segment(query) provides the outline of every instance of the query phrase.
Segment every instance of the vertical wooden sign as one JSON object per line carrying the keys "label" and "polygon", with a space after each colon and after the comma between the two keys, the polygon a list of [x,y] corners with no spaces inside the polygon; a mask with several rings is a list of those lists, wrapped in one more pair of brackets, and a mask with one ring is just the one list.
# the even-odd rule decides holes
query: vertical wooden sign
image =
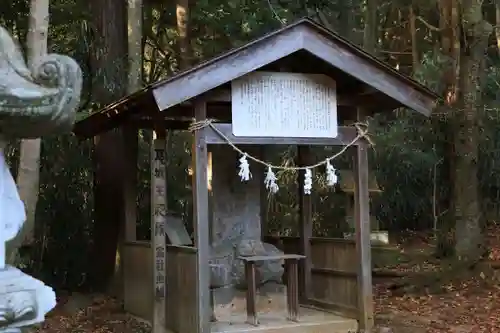
{"label": "vertical wooden sign", "polygon": [[153,316],[153,333],[159,333],[164,331],[165,323],[165,294],[166,288],[165,284],[166,278],[166,265],[165,261],[166,247],[165,224],[166,226],[167,208],[166,171],[166,143],[164,138],[157,138],[153,135],[151,158],[151,210],[152,214],[151,221],[151,245],[153,260],[153,277],[154,293]]}

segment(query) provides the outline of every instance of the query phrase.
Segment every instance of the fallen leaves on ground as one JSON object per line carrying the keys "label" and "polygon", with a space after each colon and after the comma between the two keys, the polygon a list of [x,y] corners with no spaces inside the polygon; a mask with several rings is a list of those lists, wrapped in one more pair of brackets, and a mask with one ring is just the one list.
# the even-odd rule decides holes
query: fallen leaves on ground
{"label": "fallen leaves on ground", "polygon": [[69,313],[65,307],[65,300],[58,300],[58,306],[48,316],[47,320],[39,327],[34,331],[38,333],[60,333],[64,332],[81,333],[148,333],[152,332],[149,325],[125,313],[121,309],[121,304],[112,298],[100,295],[92,295],[92,304],[74,313]]}
{"label": "fallen leaves on ground", "polygon": [[[462,333],[500,333],[500,287],[499,280],[481,272],[476,276],[470,277],[466,280],[458,280],[443,286],[439,294],[433,294],[426,290],[419,294],[411,295],[396,296],[388,289],[389,283],[383,282],[374,285],[375,309],[377,317],[386,325],[392,328],[395,333],[406,332],[422,333],[426,332],[433,333],[439,332]],[[408,272],[436,272],[442,269],[437,261],[429,259],[430,260],[416,263],[406,263],[394,265],[392,269]],[[489,260],[500,263],[500,227],[493,227],[488,230],[488,242],[491,249]],[[401,246],[402,251],[410,252],[416,250],[425,252],[425,241],[417,245]]]}
{"label": "fallen leaves on ground", "polygon": [[[388,287],[388,282],[383,281],[374,285],[375,310],[377,322],[384,326],[391,327],[394,333],[500,333],[500,281],[482,273],[477,276],[443,285],[439,294],[433,294],[425,290],[420,294],[397,296],[392,294]],[[152,331],[148,325],[124,313],[119,303],[112,298],[96,295],[91,298],[90,305],[70,315],[65,308],[65,300],[60,300],[58,307],[49,315],[47,319],[35,332],[40,333],[60,333],[64,332],[83,333],[148,333]],[[413,241],[399,246],[401,252],[410,255],[414,254],[421,259],[415,262],[396,263],[390,269],[407,272],[438,272],[441,268],[438,261],[430,259],[429,250],[431,242],[419,237],[418,242]],[[488,242],[491,249],[489,260],[500,263],[500,227],[493,227],[488,230]]]}

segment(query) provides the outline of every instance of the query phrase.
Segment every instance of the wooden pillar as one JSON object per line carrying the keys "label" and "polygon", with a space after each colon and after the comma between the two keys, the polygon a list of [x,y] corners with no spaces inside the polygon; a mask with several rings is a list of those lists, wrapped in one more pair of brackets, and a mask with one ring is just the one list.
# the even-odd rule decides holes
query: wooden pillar
{"label": "wooden pillar", "polygon": [[125,228],[125,236],[124,238],[125,242],[132,242],[137,240],[137,177],[138,155],[138,132],[137,128],[130,126],[126,126],[124,130],[124,164],[125,168],[124,177],[124,190]]}
{"label": "wooden pillar", "polygon": [[[374,323],[373,297],[372,290],[371,244],[370,235],[371,229],[370,225],[369,200],[368,143],[364,140],[360,140],[356,147],[354,159],[355,189],[355,236],[358,265],[357,281],[358,285],[358,312],[359,328],[365,332],[369,332],[373,329]],[[358,116],[358,119],[362,118]]]}
{"label": "wooden pillar", "polygon": [[[311,195],[304,195],[304,172],[302,169],[298,174],[299,217],[300,219],[299,230],[301,255],[305,256],[300,265],[299,275],[300,279],[299,295],[302,302],[306,301],[310,298],[311,286],[311,270],[312,266],[311,249],[311,245],[310,240],[312,236],[312,204]],[[310,147],[306,146],[298,146],[298,165],[301,166],[307,165],[311,163],[311,154]]]}
{"label": "wooden pillar", "polygon": [[166,163],[166,148],[165,131],[161,130],[153,133],[151,156],[151,223],[151,248],[153,264],[153,274],[154,296],[152,330],[153,333],[163,333],[165,330],[165,315],[166,311],[165,292],[165,286],[166,266],[165,262],[166,244],[165,228],[167,213]]}
{"label": "wooden pillar", "polygon": [[[268,217],[269,208],[268,201],[269,192],[265,187],[263,181],[260,181],[259,187],[260,191],[260,213],[261,235],[261,239],[264,240],[266,236],[270,236],[269,232]],[[266,146],[259,146],[259,158],[264,161],[266,161]],[[258,171],[260,175],[264,175],[267,171],[266,167],[259,164]]]}
{"label": "wooden pillar", "polygon": [[[192,155],[193,161],[192,165],[194,174],[193,181],[193,216],[195,236],[195,245],[197,248],[197,270],[198,274],[197,279],[198,310],[199,326],[198,333],[210,333],[210,318],[211,314],[210,299],[210,287],[209,254],[210,250],[209,245],[209,200],[207,171],[208,159],[207,145],[205,137],[205,132],[209,129],[204,128],[194,131],[194,142]],[[206,102],[200,99],[195,102],[195,119],[197,122],[206,120]]]}

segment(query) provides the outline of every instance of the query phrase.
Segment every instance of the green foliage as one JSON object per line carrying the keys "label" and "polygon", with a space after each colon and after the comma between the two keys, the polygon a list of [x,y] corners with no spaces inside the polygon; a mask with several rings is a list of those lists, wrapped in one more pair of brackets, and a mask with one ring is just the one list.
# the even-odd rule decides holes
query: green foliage
{"label": "green foliage", "polygon": [[85,273],[93,259],[84,255],[92,241],[91,226],[89,222],[93,221],[93,202],[92,193],[93,181],[92,146],[90,141],[79,142],[72,134],[52,138],[48,138],[43,141],[43,153],[41,161],[40,188],[40,199],[37,206],[36,225],[37,243],[31,259],[36,263],[32,268],[36,273],[44,277],[46,281],[58,286],[79,287],[85,282]]}
{"label": "green foliage", "polygon": [[[91,141],[79,142],[71,134],[43,140],[40,198],[37,209],[36,243],[26,260],[32,270],[49,283],[61,287],[75,288],[85,285],[87,272],[94,259],[86,255],[92,242],[93,210],[93,165]],[[372,210],[381,223],[383,229],[400,230],[408,228],[425,229],[432,226],[434,167],[439,168],[443,153],[443,140],[434,121],[404,110],[399,110],[393,114],[376,117],[370,121],[370,129],[376,143],[370,157],[372,171],[384,193],[373,197]],[[193,63],[199,62],[275,29],[302,16],[312,14],[316,20],[320,12],[335,31],[358,44],[362,39],[365,1],[353,0],[266,1],[246,0],[201,0],[191,5],[191,43],[193,50]],[[92,81],[99,80],[98,69],[92,68],[90,52],[95,32],[90,25],[88,2],[81,0],[51,0],[50,35],[49,45],[52,51],[73,56],[81,65],[85,78],[83,105],[78,118],[84,117],[97,107],[90,93]],[[148,2],[144,9],[145,42],[144,53],[144,83],[150,83],[175,73],[179,66],[175,10],[174,2]],[[485,76],[484,93],[486,100],[481,135],[480,178],[484,202],[495,203],[500,197],[500,174],[498,166],[500,143],[498,105],[500,73],[494,58]],[[175,133],[168,139],[168,201],[170,210],[181,215],[189,226],[192,219],[191,180],[188,174],[191,144],[186,133]],[[409,42],[406,11],[408,1],[381,2],[378,15],[380,23],[378,45],[381,57],[407,71]],[[345,222],[346,195],[325,185],[323,169],[315,174],[315,186],[313,194],[315,235],[340,236],[348,228]],[[279,175],[281,192],[269,198],[269,232],[291,235],[296,234],[298,224],[297,173],[283,173]],[[417,33],[421,64],[414,72],[416,78],[438,92],[443,92],[441,76],[451,62],[435,50],[439,36],[420,25]],[[139,146],[138,179],[138,239],[150,238],[150,206],[149,133],[142,130]],[[0,21],[18,38],[24,48],[29,16],[28,0],[3,0]],[[268,160],[276,164],[294,162],[296,151],[293,147],[281,148],[271,147]],[[432,21],[436,19],[435,3],[420,3],[420,15]],[[319,160],[334,154],[337,148],[323,147],[314,150],[315,159]],[[347,155],[334,163],[337,169],[352,168],[352,162]],[[7,153],[14,173],[17,169],[16,151],[14,143]],[[445,191],[442,179],[438,181],[437,196]]]}

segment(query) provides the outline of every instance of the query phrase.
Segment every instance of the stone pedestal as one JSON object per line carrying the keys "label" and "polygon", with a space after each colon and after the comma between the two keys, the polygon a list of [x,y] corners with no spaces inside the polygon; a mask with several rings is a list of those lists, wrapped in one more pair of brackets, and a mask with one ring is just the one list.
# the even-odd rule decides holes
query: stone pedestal
{"label": "stone pedestal", "polygon": [[6,266],[6,268],[0,271],[0,333],[10,333],[19,332],[21,327],[29,326],[44,321],[47,313],[55,307],[56,303],[56,297],[53,290],[42,282],[34,278],[11,266]]}

